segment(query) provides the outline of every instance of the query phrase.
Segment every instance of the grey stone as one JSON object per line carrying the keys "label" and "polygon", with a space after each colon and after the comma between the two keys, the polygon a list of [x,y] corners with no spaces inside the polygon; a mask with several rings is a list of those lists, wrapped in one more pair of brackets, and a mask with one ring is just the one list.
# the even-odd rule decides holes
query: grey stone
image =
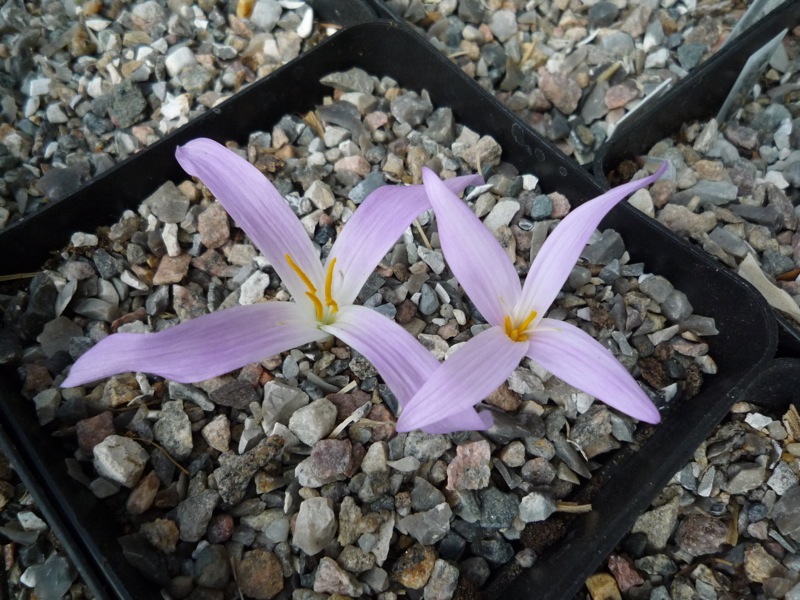
{"label": "grey stone", "polygon": [[211,544],[202,549],[195,559],[194,563],[195,581],[202,586],[213,589],[223,589],[227,584],[230,578],[230,560],[225,546],[218,544]]}
{"label": "grey stone", "polygon": [[449,600],[453,597],[457,587],[460,573],[458,568],[447,561],[440,558],[437,558],[429,579],[424,588],[423,595],[423,600]]}
{"label": "grey stone", "polygon": [[190,205],[189,199],[180,192],[173,182],[169,181],[161,186],[150,196],[144,201],[153,213],[162,221],[166,223],[180,223],[185,218]]}
{"label": "grey stone", "polygon": [[700,201],[716,205],[724,205],[736,200],[738,196],[738,189],[734,184],[724,181],[715,181],[701,180],[692,187],[673,195],[672,202],[677,204],[686,205],[695,196],[700,197]]}
{"label": "grey stone", "polygon": [[419,310],[423,315],[427,315],[429,316],[435,314],[439,308],[439,300],[433,289],[427,284],[424,283],[420,291],[419,305]]}
{"label": "grey stone", "polygon": [[543,521],[556,511],[556,503],[551,497],[539,492],[532,492],[521,499],[519,510],[519,517],[524,523]]}
{"label": "grey stone", "polygon": [[117,435],[110,435],[93,448],[95,468],[100,475],[129,488],[134,487],[141,477],[148,459],[148,454],[136,441],[126,437]]}
{"label": "grey stone", "polygon": [[677,290],[673,290],[673,292],[666,298],[662,304],[662,312],[667,318],[674,322],[680,322],[686,320],[693,311],[692,306],[684,292]]}
{"label": "grey stone", "polygon": [[190,496],[178,504],[176,508],[176,520],[180,533],[180,539],[187,542],[196,542],[203,538],[214,510],[220,501],[220,494],[214,490],[207,489]]}
{"label": "grey stone", "polygon": [[308,555],[312,556],[318,553],[334,540],[337,527],[337,521],[333,509],[333,501],[329,498],[319,497],[305,499],[301,504],[296,519],[292,543]]}
{"label": "grey stone", "polygon": [[452,512],[449,506],[446,502],[442,503],[429,510],[412,514],[402,518],[397,523],[398,529],[407,533],[423,545],[431,545],[441,540],[450,529],[450,520],[452,516]]}
{"label": "grey stone", "polygon": [[111,323],[120,316],[118,305],[95,298],[83,298],[72,302],[72,308],[75,313],[90,319]]}
{"label": "grey stone", "polygon": [[433,107],[429,99],[420,96],[414,92],[410,92],[396,96],[390,103],[390,109],[393,116],[401,123],[406,123],[414,127],[424,123],[426,118],[432,113]]}
{"label": "grey stone", "polygon": [[607,264],[614,259],[619,259],[625,251],[624,242],[620,234],[613,230],[609,229],[601,233],[594,243],[588,244],[581,253],[581,257],[591,264],[603,265]]}
{"label": "grey stone", "polygon": [[659,304],[663,303],[674,291],[673,285],[665,278],[659,275],[645,277],[639,284],[640,290]]}
{"label": "grey stone", "polygon": [[355,91],[367,94],[372,94],[374,87],[374,79],[367,73],[361,69],[353,67],[347,71],[334,73],[322,77],[320,81],[325,85],[344,91],[349,92]]}
{"label": "grey stone", "polygon": [[593,29],[610,26],[615,22],[619,14],[619,9],[614,3],[607,1],[602,1],[589,7],[588,14],[588,19],[589,27]]}
{"label": "grey stone", "polygon": [[692,69],[698,65],[709,48],[706,44],[698,43],[685,43],[680,46],[677,52],[680,63],[686,69]]}
{"label": "grey stone", "polygon": [[438,488],[430,483],[426,480],[420,477],[415,477],[413,487],[411,493],[411,505],[414,511],[421,512],[429,510],[445,501],[445,496]]}
{"label": "grey stone", "polygon": [[724,251],[741,258],[747,254],[749,248],[744,240],[727,229],[723,227],[717,227],[709,233],[709,238],[719,245]]}
{"label": "grey stone", "polygon": [[378,171],[372,172],[360,182],[352,188],[348,194],[348,198],[358,205],[368,197],[372,192],[385,185],[386,185],[383,174]]}
{"label": "grey stone", "polygon": [[301,390],[282,382],[273,380],[264,385],[264,396],[262,407],[264,428],[270,432],[275,423],[288,424],[290,416],[298,409],[309,404],[309,396]]}
{"label": "grey stone", "polygon": [[507,494],[494,487],[491,487],[477,491],[480,504],[480,525],[488,529],[500,529],[512,526],[515,517],[519,514],[519,499],[513,494]]}
{"label": "grey stone", "polygon": [[415,458],[422,462],[432,461],[437,459],[452,446],[452,442],[448,436],[437,434],[428,434],[418,430],[414,430],[408,434],[405,441],[404,452],[406,456],[410,456]]}
{"label": "grey stone", "polygon": [[293,412],[289,420],[288,427],[304,444],[312,445],[329,434],[335,426],[337,411],[336,406],[326,398],[321,398]]}
{"label": "grey stone", "polygon": [[740,494],[757,488],[763,484],[765,471],[764,466],[754,463],[748,463],[742,462],[731,465],[728,471],[728,481],[722,486],[724,490],[732,494]]}
{"label": "grey stone", "polygon": [[69,318],[61,316],[47,323],[44,327],[41,334],[37,337],[37,341],[41,344],[43,353],[49,357],[61,351],[68,351],[71,338],[82,336],[83,332],[82,328]]}

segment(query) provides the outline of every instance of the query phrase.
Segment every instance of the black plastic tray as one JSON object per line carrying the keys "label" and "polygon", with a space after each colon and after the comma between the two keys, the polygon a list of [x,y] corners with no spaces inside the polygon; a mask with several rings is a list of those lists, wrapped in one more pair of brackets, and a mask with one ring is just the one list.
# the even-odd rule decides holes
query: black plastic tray
{"label": "black plastic tray", "polygon": [[[625,120],[596,154],[593,169],[596,176],[603,180],[624,161],[645,153],[658,141],[677,133],[683,124],[713,117],[720,109],[750,56],[786,28],[792,28],[800,23],[800,2],[796,0],[785,0],[781,5],[738,36],[660,98],[648,104]],[[773,311],[779,326],[779,351],[782,355],[800,357],[800,329],[787,318],[777,311]]]}
{"label": "black plastic tray", "polygon": [[781,418],[791,404],[795,404],[800,409],[800,359],[794,358],[779,358],[769,362],[744,394],[742,399],[746,401],[763,407],[773,412],[775,418]]}
{"label": "black plastic tray", "polygon": [[[167,179],[180,180],[186,177],[173,157],[176,146],[198,136],[245,141],[250,131],[270,128],[285,112],[307,112],[328,92],[318,81],[323,75],[357,66],[374,74],[390,76],[407,88],[428,90],[434,105],[451,107],[459,123],[493,136],[503,147],[504,159],[525,172],[536,173],[545,192],[560,191],[577,204],[602,193],[601,183],[535,133],[413,31],[395,22],[384,21],[357,25],[346,29],[295,61],[242,91],[230,100],[108,172],[70,196],[0,234],[0,274],[35,270],[50,253],[66,244],[72,232],[114,222],[124,209],[135,207]],[[620,231],[632,256],[653,272],[663,274],[687,294],[697,313],[715,317],[720,334],[707,339],[719,369],[695,399],[679,402],[656,428],[641,427],[641,452],[620,451],[592,481],[604,484],[591,498],[594,510],[569,522],[565,537],[545,554],[540,562],[511,582],[510,597],[569,598],[631,526],[638,515],[725,414],[761,366],[773,356],[776,343],[775,323],[765,302],[749,285],[625,204],[611,212],[603,225]],[[9,370],[0,372],[0,441],[97,597],[144,600],[159,596],[123,558],[117,541],[121,527],[106,508],[85,489],[66,475],[63,461],[68,452],[53,439],[40,433],[31,402],[21,399],[16,378]],[[490,589],[498,593],[508,580],[503,578]]]}

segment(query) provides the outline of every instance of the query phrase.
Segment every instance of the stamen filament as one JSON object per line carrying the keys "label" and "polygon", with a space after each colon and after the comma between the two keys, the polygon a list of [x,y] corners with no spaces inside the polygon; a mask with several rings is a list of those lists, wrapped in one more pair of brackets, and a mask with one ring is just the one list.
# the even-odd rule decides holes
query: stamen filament
{"label": "stamen filament", "polygon": [[[313,284],[308,276],[304,272],[293,260],[289,254],[285,254],[285,257],[289,265],[296,273],[306,286],[311,294],[316,294],[316,288]],[[316,301],[319,302],[319,300],[315,298]]]}
{"label": "stamen filament", "polygon": [[325,301],[326,305],[332,307],[334,312],[338,311],[338,305],[332,296],[332,284],[334,271],[334,267],[337,259],[335,256],[329,263],[325,284]]}
{"label": "stamen filament", "polygon": [[322,303],[316,295],[310,292],[306,292],[306,295],[310,298],[314,305],[316,311],[317,319],[322,321],[324,310]]}
{"label": "stamen filament", "polygon": [[537,315],[537,311],[531,311],[527,318],[517,327],[513,327],[510,316],[506,314],[504,324],[506,333],[511,340],[515,342],[527,341],[527,336],[526,331]]}

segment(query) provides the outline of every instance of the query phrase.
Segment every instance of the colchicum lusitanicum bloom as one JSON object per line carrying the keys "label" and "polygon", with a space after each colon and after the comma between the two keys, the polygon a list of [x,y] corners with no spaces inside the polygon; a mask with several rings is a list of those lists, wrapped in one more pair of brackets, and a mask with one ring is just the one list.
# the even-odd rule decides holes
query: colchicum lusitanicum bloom
{"label": "colchicum lusitanicum bloom", "polygon": [[436,217],[441,245],[447,262],[464,290],[491,326],[464,344],[434,373],[405,405],[397,423],[398,432],[419,429],[450,416],[456,425],[461,412],[472,407],[504,382],[526,356],[566,382],[630,416],[649,423],[658,423],[661,419],[658,410],[622,364],[602,345],[576,326],[544,316],[563,285],[589,238],[608,211],[625,197],[657,180],[666,168],[666,162],[652,175],[615,188],[575,209],[560,223],[546,240],[530,268],[523,286],[508,256],[490,232],[464,203],[430,170],[423,171],[423,182]]}
{"label": "colchicum lusitanicum bloom", "polygon": [[[365,281],[407,227],[422,212],[430,208],[423,185],[379,187],[362,203],[342,230],[323,265],[305,229],[274,186],[255,167],[234,152],[209,139],[195,139],[176,151],[176,158],[186,172],[200,179],[261,251],[293,297],[295,302],[270,301],[230,308],[184,322],[157,333],[143,334],[113,333],[90,349],[72,366],[63,387],[77,386],[129,370],[150,373],[180,382],[194,382],[214,377],[295,347],[336,336],[365,356],[376,368],[401,404],[405,404],[439,367],[438,361],[410,334],[393,321],[368,308],[352,304]],[[453,420],[449,415],[421,426],[428,432],[437,432],[486,428],[491,421],[468,406]],[[453,194],[482,181],[477,175],[450,179],[443,187]]]}

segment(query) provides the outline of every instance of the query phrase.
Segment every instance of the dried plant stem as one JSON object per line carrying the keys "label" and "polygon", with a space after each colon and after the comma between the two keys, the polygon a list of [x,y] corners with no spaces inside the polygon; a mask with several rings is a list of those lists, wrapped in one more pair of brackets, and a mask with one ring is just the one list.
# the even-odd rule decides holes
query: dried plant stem
{"label": "dried plant stem", "polygon": [[33,272],[29,273],[21,273],[5,275],[0,275],[0,282],[11,281],[21,279],[32,278],[36,276],[39,272]]}
{"label": "dried plant stem", "polygon": [[143,442],[149,444],[153,446],[162,452],[168,459],[171,462],[181,471],[188,476],[189,475],[189,471],[177,462],[162,446],[157,443],[153,441],[133,436],[131,437],[134,441]]}
{"label": "dried plant stem", "polygon": [[569,502],[559,501],[556,503],[557,511],[559,512],[571,514],[581,514],[591,512],[592,508],[592,504],[580,504],[573,502]]}
{"label": "dried plant stem", "polygon": [[433,250],[432,246],[427,236],[419,223],[417,219],[414,219],[413,223],[417,230],[422,240],[425,245],[429,250]]}

